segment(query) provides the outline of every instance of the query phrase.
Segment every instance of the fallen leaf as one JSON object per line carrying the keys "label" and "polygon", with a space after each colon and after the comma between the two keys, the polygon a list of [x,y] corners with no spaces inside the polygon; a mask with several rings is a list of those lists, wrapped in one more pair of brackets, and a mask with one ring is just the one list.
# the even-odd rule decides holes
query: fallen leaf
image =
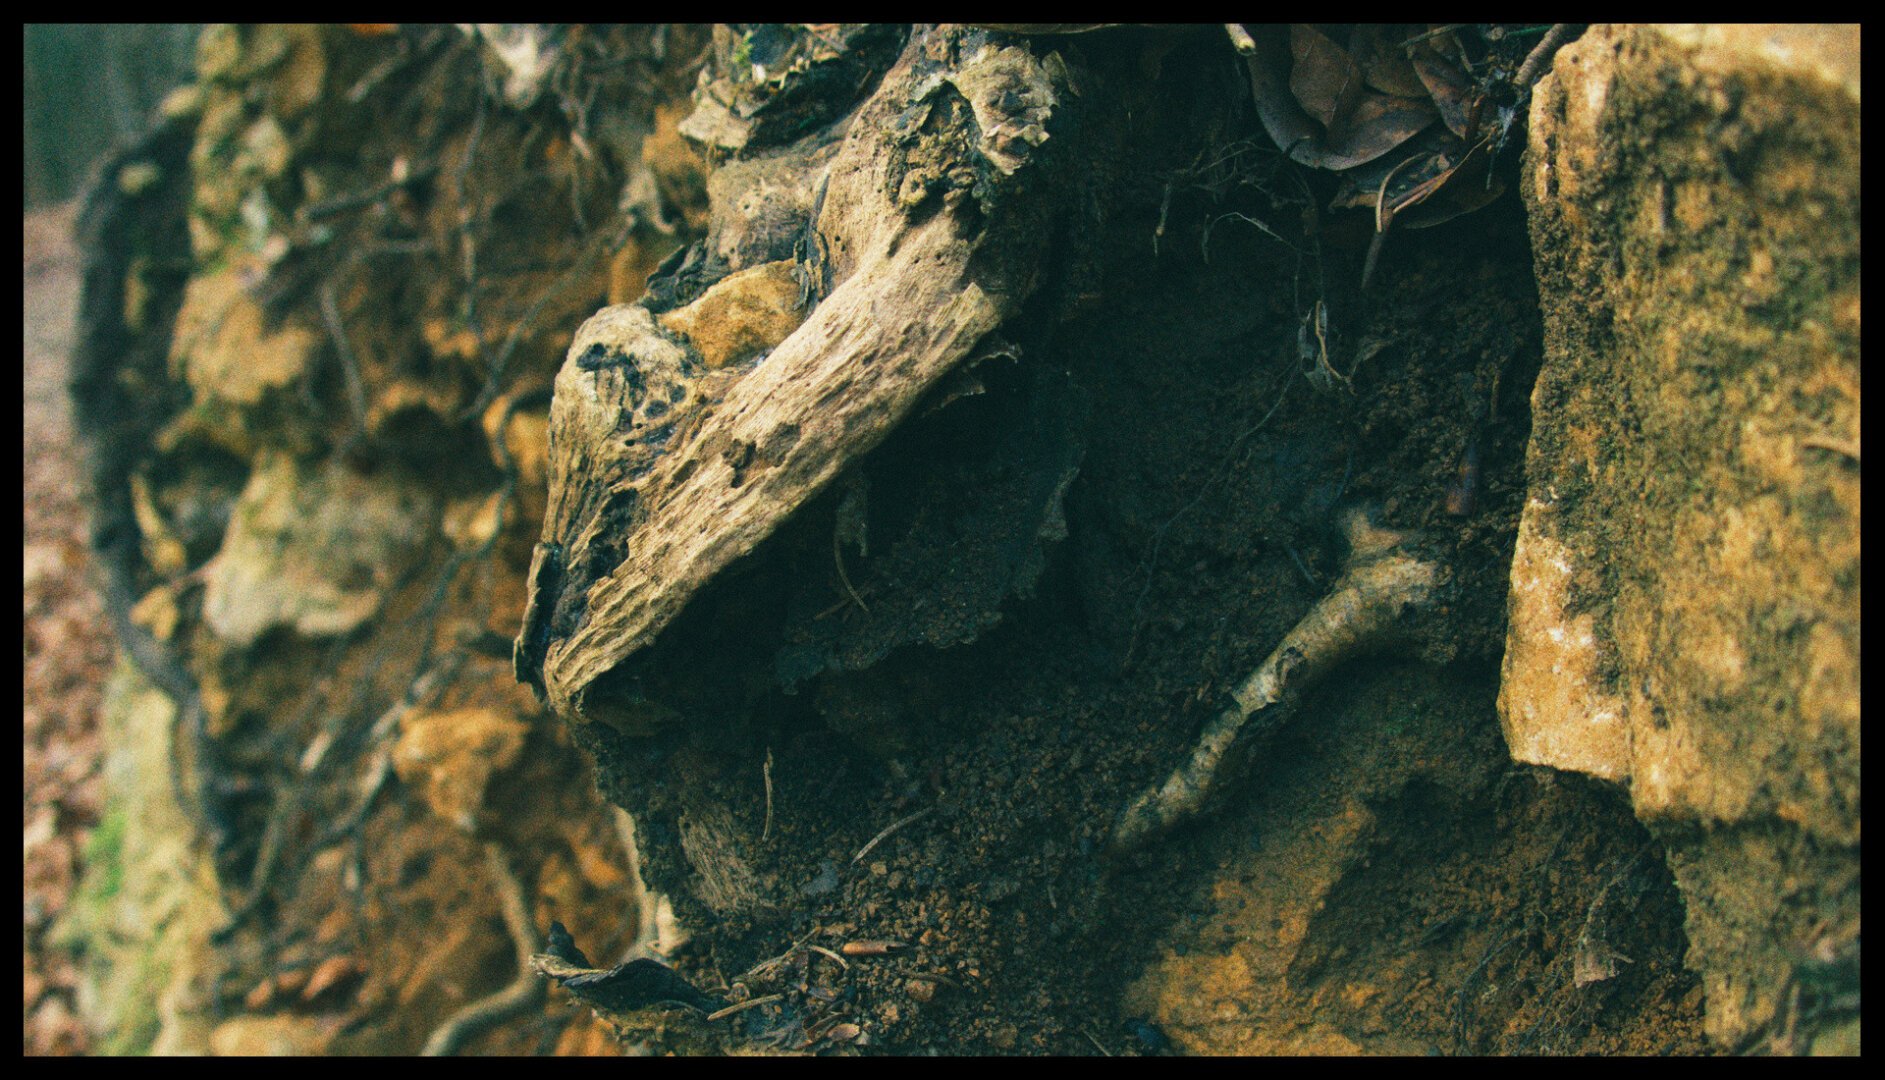
{"label": "fallen leaf", "polygon": [[1472,83],[1456,65],[1431,49],[1419,49],[1413,56],[1412,65],[1449,129],[1462,140],[1470,138],[1472,104],[1476,94]]}
{"label": "fallen leaf", "polygon": [[1415,70],[1406,50],[1400,43],[1407,32],[1403,27],[1383,27],[1370,24],[1357,28],[1349,52],[1362,71],[1367,85],[1381,92],[1400,97],[1420,97],[1428,92]]}
{"label": "fallen leaf", "polygon": [[1292,62],[1289,79],[1290,91],[1311,118],[1330,130],[1341,128],[1358,102],[1363,91],[1361,73],[1345,50],[1315,28],[1304,24],[1293,24],[1290,29]]}
{"label": "fallen leaf", "polygon": [[304,1002],[312,1002],[328,992],[362,974],[363,970],[355,959],[347,955],[339,955],[325,960],[317,967],[300,994]]}
{"label": "fallen leaf", "polygon": [[636,959],[606,970],[591,968],[588,960],[559,921],[552,924],[545,952],[531,957],[532,968],[555,981],[587,1005],[606,1014],[620,1014],[674,1003],[707,1014],[726,1006],[725,1000],[703,993],[665,965],[651,959]]}
{"label": "fallen leaf", "polygon": [[1324,144],[1325,168],[1341,170],[1355,167],[1380,158],[1420,133],[1438,117],[1430,103],[1416,99],[1370,94],[1359,103],[1346,129],[1331,134]]}

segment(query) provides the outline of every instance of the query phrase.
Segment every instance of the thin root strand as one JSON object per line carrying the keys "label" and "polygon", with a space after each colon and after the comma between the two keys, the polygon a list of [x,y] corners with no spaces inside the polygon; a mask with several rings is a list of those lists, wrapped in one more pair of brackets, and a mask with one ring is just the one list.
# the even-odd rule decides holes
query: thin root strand
{"label": "thin root strand", "polygon": [[1220,766],[1235,741],[1256,737],[1278,728],[1287,719],[1301,691],[1353,656],[1397,643],[1403,638],[1402,618],[1409,610],[1428,606],[1436,590],[1438,566],[1414,552],[1410,537],[1371,526],[1364,511],[1354,510],[1345,523],[1351,550],[1347,569],[1331,590],[1284,638],[1263,663],[1234,691],[1233,702],[1209,723],[1189,755],[1162,783],[1147,789],[1130,801],[1118,818],[1109,847],[1115,854],[1135,849],[1149,839],[1200,813],[1221,782]]}

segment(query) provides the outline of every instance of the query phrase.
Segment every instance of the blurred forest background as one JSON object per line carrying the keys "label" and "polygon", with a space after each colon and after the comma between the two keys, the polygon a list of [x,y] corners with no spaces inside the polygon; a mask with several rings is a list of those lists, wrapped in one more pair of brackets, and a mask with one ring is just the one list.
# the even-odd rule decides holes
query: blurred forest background
{"label": "blurred forest background", "polygon": [[79,284],[78,259],[71,234],[77,203],[98,160],[147,131],[159,100],[190,76],[198,25],[27,25],[23,27],[24,377],[24,620],[23,817],[25,822],[23,1048],[29,1054],[87,1052],[93,1041],[76,1016],[78,972],[70,951],[47,948],[51,924],[67,907],[101,813],[103,748],[98,737],[98,704],[115,653],[101,606],[85,579],[85,522],[66,382]]}
{"label": "blurred forest background", "polygon": [[199,24],[124,25],[24,25],[23,204],[28,210],[77,196],[90,165],[109,148],[138,134],[163,94],[183,81],[189,72]]}

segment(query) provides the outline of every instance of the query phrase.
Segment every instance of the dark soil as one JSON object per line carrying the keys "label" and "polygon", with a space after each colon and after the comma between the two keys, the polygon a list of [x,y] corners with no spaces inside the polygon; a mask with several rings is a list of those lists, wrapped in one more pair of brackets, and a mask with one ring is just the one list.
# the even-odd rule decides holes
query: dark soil
{"label": "dark soil", "polygon": [[[1171,199],[1126,200],[1085,239],[1106,271],[1076,303],[1023,321],[1019,355],[978,367],[981,393],[919,416],[865,463],[868,555],[834,492],[703,596],[632,670],[638,692],[687,707],[686,729],[645,741],[585,730],[609,795],[642,823],[654,880],[696,936],[681,969],[716,993],[785,996],[735,1017],[736,1039],[791,1049],[860,1027],[871,1045],[896,1052],[1701,1052],[1697,981],[1682,968],[1682,904],[1621,791],[1512,765],[1493,709],[1540,326],[1517,198],[1430,231],[1395,233],[1367,294],[1357,290],[1368,234],[1338,220],[1309,221],[1280,176],[1213,193],[1172,176]],[[1219,816],[1117,864],[1100,851],[1126,798],[1168,770],[1223,699],[1327,589],[1343,559],[1333,514],[1353,503],[1375,507],[1383,525],[1422,532],[1449,568],[1446,609],[1411,657],[1354,662],[1264,751]],[[841,964],[815,951],[752,973],[801,939],[835,951],[846,942],[901,942],[884,955]],[[1573,978],[1594,949],[1630,958],[1608,979]],[[1326,305],[1329,372],[1311,346],[1316,302]],[[1067,461],[1079,468],[1061,503],[1041,500]],[[1224,215],[1255,216],[1283,241]],[[909,821],[856,860],[886,825]]]}

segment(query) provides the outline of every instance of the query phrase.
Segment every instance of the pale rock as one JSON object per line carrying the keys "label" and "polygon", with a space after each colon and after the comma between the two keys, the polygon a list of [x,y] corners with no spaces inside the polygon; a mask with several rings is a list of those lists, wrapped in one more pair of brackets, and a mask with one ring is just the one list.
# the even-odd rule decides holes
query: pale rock
{"label": "pale rock", "polygon": [[1858,927],[1860,796],[1860,126],[1857,27],[1595,27],[1556,56],[1553,73],[1535,88],[1523,174],[1545,330],[1545,360],[1534,390],[1527,496],[1515,556],[1500,716],[1515,758],[1627,783],[1638,816],[1662,839],[1689,909],[1690,963],[1704,974],[1710,1035],[1731,1046],[1782,1020],[1801,946]]}
{"label": "pale rock", "polygon": [[403,782],[413,785],[436,815],[469,833],[477,830],[492,779],[519,760],[529,727],[514,715],[486,708],[469,708],[441,712],[419,713],[407,717],[394,750],[394,767]]}
{"label": "pale rock", "polygon": [[366,620],[414,557],[438,513],[437,498],[415,482],[401,480],[391,471],[367,478],[336,462],[309,465],[283,453],[267,452],[259,461],[233,512],[221,550],[205,568],[204,619],[212,631],[226,643],[246,648],[271,629],[286,628],[311,639],[349,632]]}
{"label": "pale rock", "polygon": [[324,1053],[338,1031],[338,1022],[331,1018],[280,1016],[244,1016],[225,1021],[210,1033],[210,1050],[216,1057],[294,1057],[317,1056]]}
{"label": "pale rock", "polygon": [[780,260],[734,273],[711,287],[693,303],[658,316],[657,320],[664,328],[686,337],[700,354],[706,368],[712,370],[739,364],[769,352],[799,327],[805,316],[799,302],[801,289],[792,260]]}
{"label": "pale rock", "polygon": [[289,324],[270,330],[260,307],[248,294],[234,269],[212,275],[193,277],[187,286],[183,308],[178,315],[171,350],[172,367],[181,373],[200,401],[217,402],[240,409],[258,407],[267,395],[292,386],[307,375],[319,340],[309,329]]}

